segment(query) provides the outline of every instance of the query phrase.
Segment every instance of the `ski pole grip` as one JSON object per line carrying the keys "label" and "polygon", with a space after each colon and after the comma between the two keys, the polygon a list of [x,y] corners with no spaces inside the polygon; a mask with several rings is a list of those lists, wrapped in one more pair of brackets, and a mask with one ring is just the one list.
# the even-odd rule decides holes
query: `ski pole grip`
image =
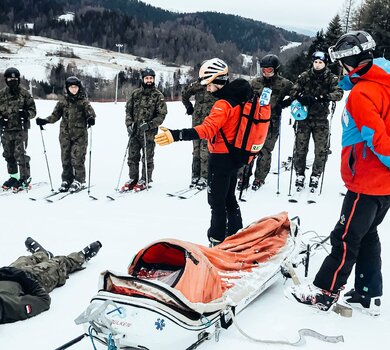
{"label": "ski pole grip", "polygon": [[43,125],[39,125],[40,129],[41,130],[45,130],[43,127]]}

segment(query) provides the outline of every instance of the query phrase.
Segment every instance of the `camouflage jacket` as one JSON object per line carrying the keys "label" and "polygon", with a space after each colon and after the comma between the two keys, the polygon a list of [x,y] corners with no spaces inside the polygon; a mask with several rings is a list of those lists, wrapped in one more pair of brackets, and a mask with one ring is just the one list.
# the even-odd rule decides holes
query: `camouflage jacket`
{"label": "camouflage jacket", "polygon": [[192,106],[192,104],[190,101],[191,96],[195,96],[195,100],[194,111],[192,115],[195,120],[200,123],[203,122],[204,118],[209,115],[211,109],[217,99],[211,93],[207,91],[206,87],[202,85],[197,81],[191,83],[184,88],[182,92],[182,102],[186,109]]}
{"label": "camouflage jacket", "polygon": [[125,122],[127,127],[134,123],[136,128],[144,122],[149,123],[149,130],[157,129],[163,122],[167,113],[167,106],[164,100],[163,94],[157,88],[146,88],[142,87],[133,91],[129,99],[126,104],[126,118]]}
{"label": "camouflage jacket", "polygon": [[[309,95],[315,97],[326,96],[329,101],[340,101],[343,96],[343,90],[338,85],[338,77],[335,75],[327,68],[320,74],[315,73],[312,68],[299,75],[296,82],[293,86],[291,93],[291,98],[296,99],[301,92],[304,95]],[[308,106],[309,111],[308,119],[326,119],[329,113],[329,102],[315,102],[310,106]]]}
{"label": "camouflage jacket", "polygon": [[[34,100],[30,94],[25,88],[19,87],[17,94],[11,94],[9,87],[6,87],[0,91],[0,118],[4,120],[8,120],[7,126],[4,131],[19,131],[30,128],[30,119],[33,119],[36,115],[36,108]],[[23,121],[20,114],[21,111],[28,112],[28,117]]]}
{"label": "camouflage jacket", "polygon": [[14,267],[2,267],[0,270],[0,324],[9,323],[29,318],[49,309],[51,300],[49,295],[37,280],[35,276],[30,273]]}
{"label": "camouflage jacket", "polygon": [[81,93],[75,96],[70,96],[65,93],[65,98],[60,100],[56,105],[51,115],[46,119],[50,123],[54,123],[61,119],[60,129],[70,130],[73,128],[87,128],[87,124],[86,120],[90,117],[96,118],[95,112],[87,99],[83,93]]}
{"label": "camouflage jacket", "polygon": [[278,119],[281,113],[281,107],[277,105],[279,105],[283,100],[286,96],[290,96],[290,92],[293,85],[291,81],[277,74],[270,79],[266,79],[262,76],[256,78],[252,80],[251,84],[254,91],[260,94],[265,86],[272,89],[271,100],[270,102],[271,106],[271,119]]}

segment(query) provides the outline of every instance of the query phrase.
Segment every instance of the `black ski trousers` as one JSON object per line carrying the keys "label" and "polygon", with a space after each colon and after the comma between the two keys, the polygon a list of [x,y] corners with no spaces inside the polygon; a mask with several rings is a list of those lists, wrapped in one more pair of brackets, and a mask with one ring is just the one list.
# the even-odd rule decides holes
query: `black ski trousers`
{"label": "black ski trousers", "polygon": [[236,233],[239,229],[243,227],[241,214],[239,206],[235,196],[235,189],[237,181],[237,173],[240,166],[232,161],[229,154],[210,154],[208,165],[208,202],[211,208],[211,220],[210,227],[208,231],[208,237],[222,242],[226,237]]}
{"label": "black ski trousers", "polygon": [[349,191],[346,193],[341,212],[340,219],[331,234],[332,251],[325,259],[313,282],[315,286],[332,292],[336,292],[345,285],[355,263],[355,277],[354,288],[360,294],[369,297],[382,296],[381,251],[381,246],[377,229],[378,225],[383,221],[390,206],[390,195],[382,196],[366,195]]}

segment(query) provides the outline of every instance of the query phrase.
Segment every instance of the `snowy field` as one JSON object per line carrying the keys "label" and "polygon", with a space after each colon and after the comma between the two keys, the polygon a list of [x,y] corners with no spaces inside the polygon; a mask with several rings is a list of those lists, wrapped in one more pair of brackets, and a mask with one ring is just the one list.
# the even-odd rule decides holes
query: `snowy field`
{"label": "snowy field", "polygon": [[[92,103],[97,115],[96,125],[93,129],[91,194],[98,197],[98,201],[90,201],[86,191],[51,204],[43,201],[32,202],[27,197],[43,195],[50,192],[49,186],[16,195],[1,197],[0,265],[7,265],[25,252],[24,241],[27,236],[33,236],[46,248],[57,254],[64,254],[80,250],[92,241],[100,240],[103,246],[99,254],[88,263],[87,269],[73,274],[64,287],[58,288],[51,293],[52,301],[51,310],[29,320],[0,326],[0,349],[54,349],[82,333],[84,329],[75,325],[73,320],[85,309],[96,292],[99,273],[107,268],[124,273],[134,254],[148,243],[157,239],[171,237],[207,245],[206,236],[210,215],[205,192],[191,199],[183,200],[167,197],[166,192],[180,189],[188,185],[191,175],[191,142],[181,142],[156,150],[153,188],[146,192],[131,195],[110,203],[104,196],[113,192],[117,184],[127,142],[127,135],[124,123],[124,103]],[[293,282],[281,279],[236,317],[243,329],[254,337],[270,339],[296,340],[299,328],[310,328],[327,335],[343,335],[346,342],[337,344],[325,343],[309,338],[305,349],[384,349],[390,324],[390,303],[384,297],[381,317],[373,318],[354,311],[352,318],[344,318],[333,313],[323,314],[289,301],[284,297],[283,288]],[[277,176],[270,174],[266,180],[266,186],[250,197],[248,202],[240,204],[245,224],[265,216],[288,210],[290,217],[300,215],[302,231],[314,230],[321,235],[328,235],[338,219],[342,198],[338,193],[344,188],[339,174],[341,127],[340,118],[344,102],[338,104],[332,126],[332,153],[327,164],[323,192],[319,203],[309,205],[304,202],[297,204],[288,203],[289,172],[281,175],[280,196],[276,195]],[[279,349],[283,346],[257,344],[242,337],[234,327],[221,334],[219,342],[210,341],[202,345],[200,349]],[[48,177],[39,128],[33,123],[29,141],[28,153],[31,157],[31,170],[33,182],[48,181]],[[61,177],[60,150],[58,140],[59,123],[47,126],[43,133],[54,187],[59,187]],[[390,226],[390,214],[379,228],[382,242],[385,296],[390,282],[390,237],[387,231]],[[168,114],[164,125],[173,128],[190,127],[190,120],[180,102],[168,103]],[[289,123],[289,111],[284,109],[281,156],[284,160],[292,153],[293,130]],[[308,278],[313,278],[326,253],[320,249],[311,260]],[[47,117],[55,106],[54,101],[37,101],[38,117]],[[93,349],[89,340],[85,339],[70,349]],[[0,178],[2,182],[7,178],[5,162],[1,159]],[[121,184],[127,179],[128,167],[125,163]],[[303,268],[299,267],[298,273],[303,280]],[[277,158],[275,149],[273,163],[275,167]]]}

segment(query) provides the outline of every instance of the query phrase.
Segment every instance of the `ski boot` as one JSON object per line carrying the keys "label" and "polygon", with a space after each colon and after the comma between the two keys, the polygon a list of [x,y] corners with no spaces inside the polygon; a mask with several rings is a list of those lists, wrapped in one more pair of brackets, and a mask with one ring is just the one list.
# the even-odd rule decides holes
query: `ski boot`
{"label": "ski boot", "polygon": [[146,181],[142,179],[141,180],[140,179],[134,187],[133,186],[133,191],[135,192],[139,192],[144,190],[147,189]]}
{"label": "ski boot", "polygon": [[301,192],[304,189],[305,175],[297,175],[296,178],[295,187],[296,185],[296,190],[297,192]]}
{"label": "ski boot", "polygon": [[253,191],[257,191],[260,187],[264,185],[265,182],[263,180],[255,179],[252,185],[252,189]]}
{"label": "ski boot", "polygon": [[285,294],[288,299],[313,307],[321,311],[327,312],[331,310],[332,306],[336,303],[339,297],[340,292],[332,293],[323,289],[317,287],[312,284],[301,284],[299,285],[292,286],[285,289]]}
{"label": "ski boot", "polygon": [[310,191],[311,193],[315,193],[317,190],[319,182],[319,176],[315,175],[311,175],[309,185]]}
{"label": "ski boot", "polygon": [[129,179],[121,188],[119,191],[120,192],[127,192],[132,191],[135,186],[136,185],[138,180],[136,179]]}
{"label": "ski boot", "polygon": [[206,188],[207,186],[207,180],[205,178],[201,177],[197,183],[196,187],[198,190],[202,190]]}
{"label": "ski boot", "polygon": [[191,183],[189,187],[191,188],[195,188],[196,187],[199,180],[199,178],[197,177],[193,177],[191,181]]}
{"label": "ski boot", "polygon": [[216,246],[220,244],[221,242],[222,244],[222,241],[215,239],[212,237],[207,238],[209,239],[209,247],[211,248]]}
{"label": "ski boot", "polygon": [[353,289],[350,290],[350,291],[344,294],[343,299],[344,302],[353,308],[357,309],[372,316],[379,316],[380,314],[381,298],[379,297],[370,298],[360,294]]}
{"label": "ski boot", "polygon": [[49,259],[53,258],[53,254],[42,247],[37,241],[30,237],[26,237],[28,238],[25,241],[25,245],[27,249],[27,251],[31,253],[32,254],[39,252],[43,252],[44,253],[49,257]]}
{"label": "ski boot", "polygon": [[80,253],[84,255],[85,261],[88,261],[97,254],[102,246],[101,242],[100,241],[96,241],[92,243],[84,248]]}
{"label": "ski boot", "polygon": [[70,182],[65,180],[64,182],[63,180],[59,188],[58,189],[59,192],[68,192],[68,191],[70,187]]}
{"label": "ski boot", "polygon": [[281,164],[280,168],[283,169],[285,169],[285,171],[289,171],[291,170],[292,158],[290,155],[287,160],[288,161],[282,161]]}
{"label": "ski boot", "polygon": [[25,179],[27,180],[21,179],[17,180],[17,181],[12,187],[12,191],[15,193],[25,190],[29,190],[31,188],[30,186],[31,178]]}
{"label": "ski boot", "polygon": [[69,188],[69,192],[74,193],[78,192],[84,188],[85,188],[85,184],[83,184],[76,180],[74,180],[72,184],[71,184]]}
{"label": "ski boot", "polygon": [[10,178],[3,183],[2,188],[2,189],[6,191],[14,187],[18,182],[19,181],[15,178],[11,176]]}

